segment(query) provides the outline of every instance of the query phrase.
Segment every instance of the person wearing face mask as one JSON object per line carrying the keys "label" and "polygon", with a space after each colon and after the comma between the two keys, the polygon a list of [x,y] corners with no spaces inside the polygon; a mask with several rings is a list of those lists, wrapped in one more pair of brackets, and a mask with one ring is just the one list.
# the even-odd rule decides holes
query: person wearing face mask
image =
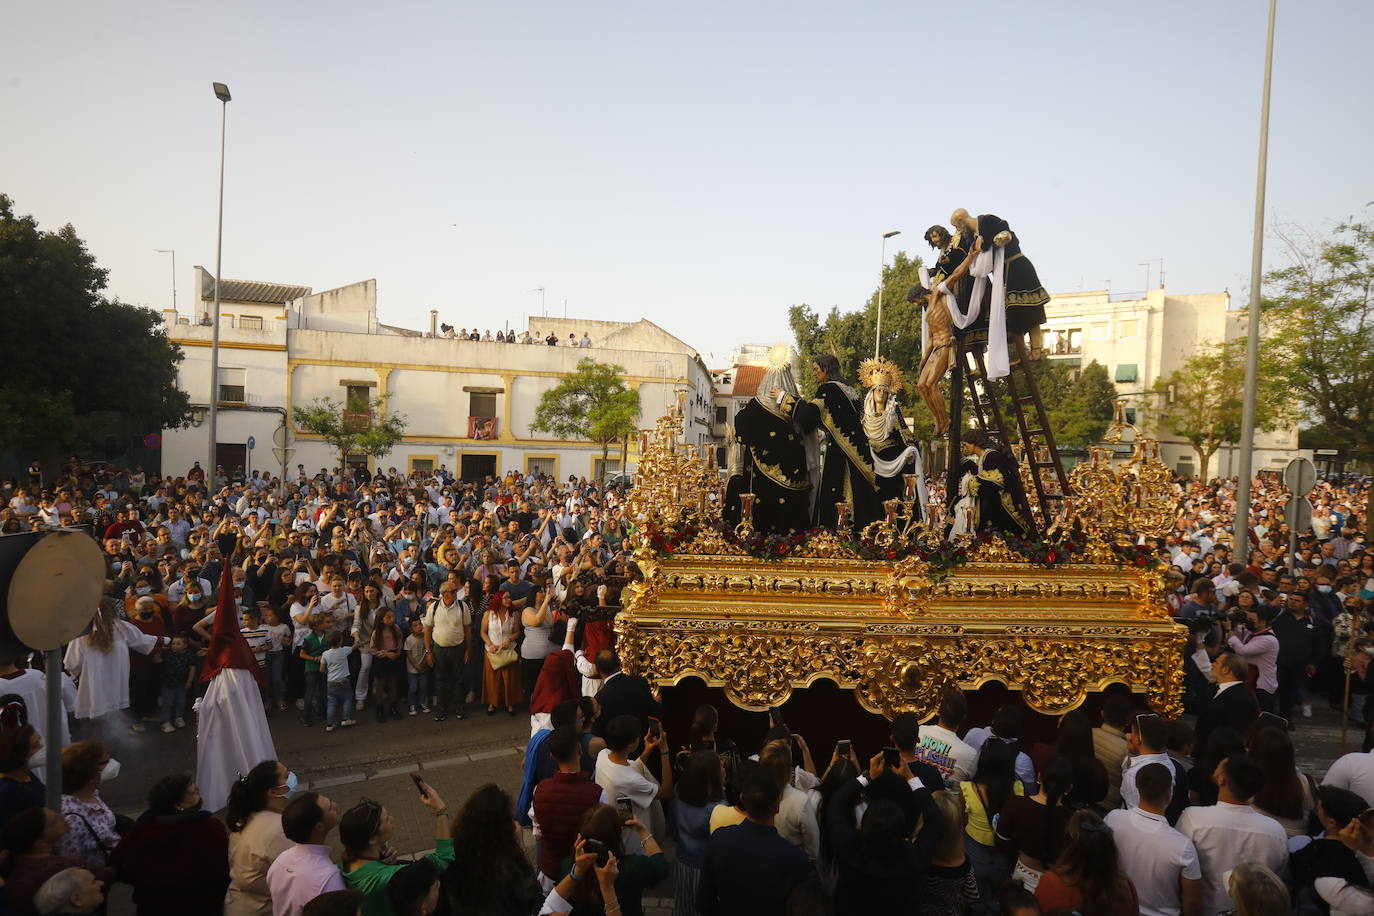
{"label": "person wearing face mask", "polygon": [[267,880],[268,869],[278,856],[293,845],[283,832],[281,815],[297,786],[297,776],[279,761],[269,760],[258,764],[231,786],[225,816],[229,829],[229,860],[230,884],[224,900],[224,916],[272,916],[272,902]]}
{"label": "person wearing face mask", "polygon": [[6,823],[18,813],[33,807],[42,807],[45,803],[45,785],[41,778],[32,771],[32,762],[42,760],[43,740],[33,725],[26,724],[19,728],[11,718],[12,708],[7,706],[0,717],[5,727],[0,730],[0,825]]}
{"label": "person wearing face mask", "polygon": [[148,792],[148,808],[115,849],[110,862],[133,887],[133,899],[139,916],[183,916],[221,912],[229,877],[228,835],[224,824],[203,809],[199,788],[189,774],[181,773],[162,777]]}
{"label": "person wearing face mask", "polygon": [[119,761],[112,759],[106,746],[100,741],[83,739],[62,749],[62,788],[61,813],[67,822],[68,830],[58,843],[57,852],[61,855],[79,859],[90,869],[107,867],[111,853],[121,840],[117,816],[98,793],[102,783],[114,779],[120,771]]}
{"label": "person wearing face mask", "polygon": [[[162,657],[161,649],[145,655],[137,653],[130,653],[130,712],[135,721],[130,728],[136,732],[144,730],[143,721],[156,721]],[[137,599],[128,621],[141,632],[161,639],[169,635],[166,620],[152,596],[142,594]]]}

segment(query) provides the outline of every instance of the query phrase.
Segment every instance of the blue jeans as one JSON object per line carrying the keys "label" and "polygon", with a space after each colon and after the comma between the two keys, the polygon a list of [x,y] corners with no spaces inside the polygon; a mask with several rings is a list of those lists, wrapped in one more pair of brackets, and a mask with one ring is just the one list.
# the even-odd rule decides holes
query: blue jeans
{"label": "blue jeans", "polygon": [[305,692],[304,696],[305,702],[304,719],[307,724],[312,723],[317,716],[323,717],[325,713],[325,685],[324,674],[319,671],[312,671],[306,670],[304,674]]}
{"label": "blue jeans", "polygon": [[341,720],[351,718],[350,713],[353,700],[351,684],[348,680],[328,683],[327,704],[326,724],[330,726],[338,726]]}
{"label": "blue jeans", "polygon": [[992,847],[985,846],[965,834],[964,838],[965,852],[977,883],[979,894],[988,912],[999,913],[998,894],[1002,885],[1010,876],[1015,863],[1014,858],[998,851]]}
{"label": "blue jeans", "polygon": [[276,703],[284,702],[285,692],[285,653],[281,651],[267,652],[266,659],[266,676],[270,701]]}
{"label": "blue jeans", "polygon": [[184,718],[187,695],[187,687],[183,685],[164,686],[159,689],[159,703],[161,720],[165,723],[171,722],[177,718]]}
{"label": "blue jeans", "polygon": [[431,673],[427,670],[422,672],[407,674],[408,690],[408,706],[415,708],[428,704],[428,700],[431,694]]}

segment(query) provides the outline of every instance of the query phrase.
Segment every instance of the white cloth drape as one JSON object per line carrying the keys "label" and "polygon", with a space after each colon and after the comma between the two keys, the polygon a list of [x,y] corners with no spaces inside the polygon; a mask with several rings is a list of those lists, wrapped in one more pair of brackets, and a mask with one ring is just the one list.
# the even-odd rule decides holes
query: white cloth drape
{"label": "white cloth drape", "polygon": [[80,719],[94,718],[128,707],[130,664],[128,649],[149,655],[159,644],[159,637],[145,634],[132,624],[123,620],[116,620],[113,629],[114,640],[109,652],[102,652],[90,645],[89,635],[77,638],[68,645],[63,662],[66,669],[77,681],[76,717]]}
{"label": "white cloth drape", "polygon": [[972,292],[972,312],[976,312],[987,283],[992,282],[989,308],[988,355],[986,366],[989,378],[994,379],[1009,376],[1009,356],[1006,335],[1005,268],[1005,248],[997,247],[990,251],[981,252],[976,256],[970,272],[975,279]]}
{"label": "white cloth drape", "polygon": [[213,811],[225,806],[232,782],[261,762],[276,759],[276,751],[269,731],[257,681],[251,671],[226,667],[213,677],[200,703],[197,736],[197,782],[202,793],[205,809]]}

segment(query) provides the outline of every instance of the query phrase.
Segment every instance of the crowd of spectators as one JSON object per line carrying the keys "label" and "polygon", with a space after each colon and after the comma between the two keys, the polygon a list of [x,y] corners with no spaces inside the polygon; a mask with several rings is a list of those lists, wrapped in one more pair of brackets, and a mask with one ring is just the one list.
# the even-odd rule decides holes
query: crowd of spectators
{"label": "crowd of spectators", "polygon": [[445,339],[513,343],[532,345],[563,346],[575,348],[591,348],[593,344],[592,339],[585,330],[580,338],[574,333],[570,332],[566,340],[561,340],[556,332],[550,331],[546,337],[540,330],[527,330],[517,333],[514,329],[498,330],[494,333],[489,329],[482,331],[464,328],[456,329],[451,325],[441,324],[438,336]]}
{"label": "crowd of spectators", "polygon": [[[297,470],[284,481],[194,467],[177,479],[77,463],[3,482],[2,530],[81,525],[98,537],[110,569],[107,595],[90,631],[68,647],[61,687],[81,737],[90,723],[172,733],[192,720],[201,660],[226,563],[243,633],[264,671],[266,708],[327,732],[425,714],[441,729],[471,714],[530,717],[520,793],[485,785],[455,811],[423,780],[416,801],[435,816],[433,851],[408,864],[393,857],[394,813],[368,799],[345,809],[318,792],[302,792],[286,763],[265,760],[236,783],[222,818],[203,810],[193,778],[173,773],[156,783],[137,822],[115,816],[98,791],[119,769],[101,740],[47,735],[19,701],[0,708],[0,846],[8,905],[17,913],[95,912],[110,881],[131,883],[139,913],[268,914],[642,913],[645,893],[671,879],[678,914],[909,913],[1369,913],[1374,906],[1374,750],[1336,759],[1321,780],[1297,770],[1294,737],[1314,700],[1341,706],[1350,680],[1353,724],[1374,723],[1373,639],[1362,615],[1374,593],[1374,557],[1363,542],[1366,483],[1320,482],[1313,525],[1290,555],[1282,489],[1272,478],[1256,480],[1249,564],[1232,564],[1228,482],[1179,481],[1180,527],[1151,545],[1169,565],[1168,605],[1189,626],[1187,718],[1168,722],[1111,693],[1097,717],[1075,709],[1038,742],[1022,706],[1003,705],[985,727],[971,721],[965,695],[947,691],[934,722],[898,715],[882,747],[841,741],[820,757],[778,717],[761,741],[724,733],[716,708],[700,706],[685,733],[668,735],[657,690],[620,666],[611,629],[621,590],[636,577],[622,492],[581,479],[557,481],[537,472],[463,483],[449,475]],[[24,658],[0,657],[0,676],[22,701],[46,681]],[[46,740],[64,743],[60,775],[34,768]],[[62,813],[43,811],[44,780],[62,779]]]}

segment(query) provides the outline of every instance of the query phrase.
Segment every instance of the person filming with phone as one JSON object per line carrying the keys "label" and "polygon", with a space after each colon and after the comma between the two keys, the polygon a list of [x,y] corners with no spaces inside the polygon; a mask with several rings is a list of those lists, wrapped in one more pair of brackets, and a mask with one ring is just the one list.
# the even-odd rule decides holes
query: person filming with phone
{"label": "person filming with phone", "polygon": [[[661,801],[673,795],[673,775],[667,748],[667,740],[660,727],[651,727],[645,734],[634,716],[622,715],[611,719],[606,728],[606,746],[597,757],[594,779],[611,799],[625,797],[630,801],[634,817],[651,828],[657,836],[666,831]],[[634,854],[642,850],[642,842],[638,836],[627,833],[625,840],[627,849]],[[661,785],[647,767],[645,762],[658,758],[663,776]],[[642,753],[635,759],[630,758],[642,747]],[[654,719],[650,726],[659,725]]]}
{"label": "person filming with phone", "polygon": [[[363,892],[363,916],[386,916],[392,912],[387,897],[387,886],[395,875],[407,863],[397,863],[395,853],[388,843],[396,831],[395,821],[390,811],[377,802],[365,798],[344,813],[339,821],[339,837],[344,849],[340,867],[346,886]],[[410,775],[419,794],[419,803],[435,815],[435,850],[425,857],[442,871],[453,862],[455,855],[447,807],[441,796],[416,773]]]}

